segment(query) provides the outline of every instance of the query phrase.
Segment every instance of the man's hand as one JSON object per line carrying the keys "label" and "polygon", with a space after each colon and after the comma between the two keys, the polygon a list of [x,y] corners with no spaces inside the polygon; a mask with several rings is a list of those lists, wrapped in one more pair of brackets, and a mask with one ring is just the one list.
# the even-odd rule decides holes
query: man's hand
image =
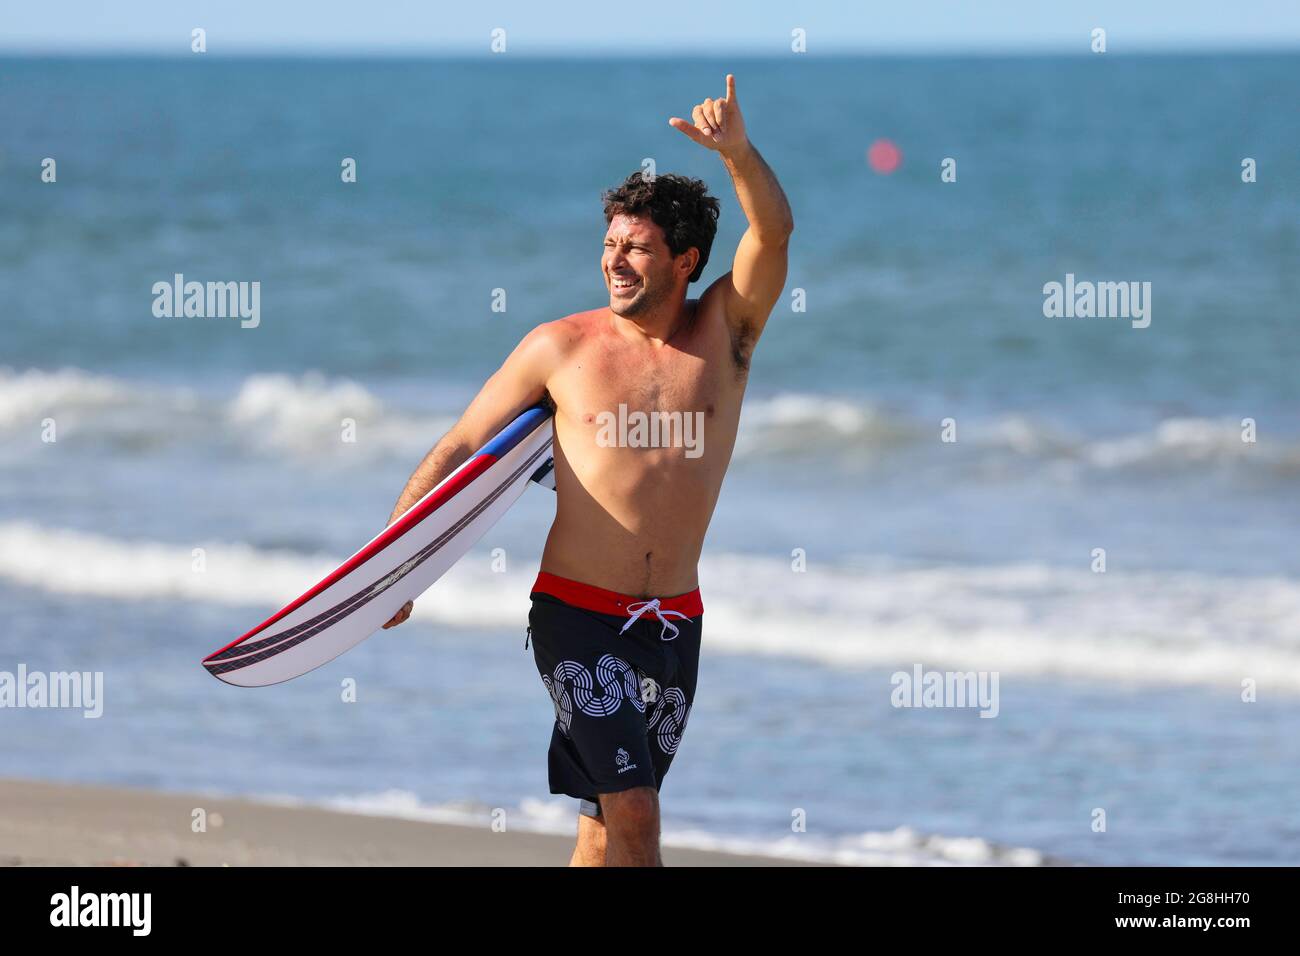
{"label": "man's hand", "polygon": [[383,625],[383,629],[387,629],[399,625],[408,619],[413,609],[413,601],[408,601],[387,623]]}
{"label": "man's hand", "polygon": [[669,118],[669,124],[702,146],[725,154],[743,149],[749,145],[744,122],[736,96],[734,75],[726,74],[726,96],[719,99],[706,99],[695,107],[692,112],[693,124],[678,117]]}

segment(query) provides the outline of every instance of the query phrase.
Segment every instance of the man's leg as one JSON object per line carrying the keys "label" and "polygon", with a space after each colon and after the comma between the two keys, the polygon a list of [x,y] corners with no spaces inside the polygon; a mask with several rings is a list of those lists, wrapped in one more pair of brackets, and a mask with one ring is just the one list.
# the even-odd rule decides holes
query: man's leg
{"label": "man's leg", "polygon": [[[663,866],[659,850],[659,813],[657,793],[650,787],[641,787],[619,793],[602,795],[600,802],[601,816],[592,816],[585,812],[579,815],[577,843],[569,866]],[[607,815],[611,813],[615,836],[611,837],[610,829],[606,824]]]}
{"label": "man's leg", "polygon": [[[658,623],[650,620],[640,632],[620,633],[624,619],[573,607],[543,593],[534,593],[529,625],[535,662],[554,706],[555,723],[548,755],[548,775],[551,791],[579,797],[588,808],[580,815],[577,840],[570,866],[663,866],[659,846],[660,829],[658,787],[672,760],[684,730],[694,692],[700,621],[682,620],[675,642],[685,645],[668,653]],[[599,794],[600,808],[595,807],[591,794]]]}
{"label": "man's leg", "polygon": [[573,867],[605,867],[607,841],[606,828],[602,818],[581,814],[578,818],[577,843],[569,865]]}
{"label": "man's leg", "polygon": [[605,866],[662,866],[659,844],[659,804],[657,790],[647,786],[634,788],[621,792],[601,795],[600,799],[605,837]]}

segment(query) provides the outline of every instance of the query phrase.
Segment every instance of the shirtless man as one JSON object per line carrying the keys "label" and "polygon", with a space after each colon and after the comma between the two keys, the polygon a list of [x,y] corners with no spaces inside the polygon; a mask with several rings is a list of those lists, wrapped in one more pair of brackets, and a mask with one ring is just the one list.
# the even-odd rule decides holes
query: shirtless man
{"label": "shirtless man", "polygon": [[[418,467],[395,505],[390,524],[526,408],[547,400],[554,405],[554,446],[557,511],[543,554],[529,619],[535,659],[557,711],[549,757],[550,789],[582,800],[573,865],[660,865],[658,789],[681,739],[695,691],[702,613],[696,565],[733,449],[751,354],[785,282],[792,213],[777,179],[746,136],[732,75],[726,76],[726,96],[695,105],[692,123],[674,116],[668,123],[722,158],[748,221],[731,268],[696,300],[685,299],[688,285],[701,277],[714,237],[720,207],[701,181],[668,174],[646,181],[639,171],[604,196],[608,224],[600,266],[609,292],[609,305],[533,328],[485,385],[461,418]],[[623,405],[629,421],[638,413],[675,413],[703,426],[690,449],[610,439],[609,424]],[[385,627],[401,624],[412,612],[408,602]]]}

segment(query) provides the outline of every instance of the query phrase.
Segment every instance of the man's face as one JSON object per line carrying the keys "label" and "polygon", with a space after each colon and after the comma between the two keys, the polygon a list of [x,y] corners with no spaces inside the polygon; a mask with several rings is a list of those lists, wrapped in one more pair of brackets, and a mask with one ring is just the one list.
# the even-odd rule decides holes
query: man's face
{"label": "man's face", "polygon": [[610,309],[618,316],[632,316],[642,313],[672,293],[674,282],[674,257],[664,239],[662,230],[649,218],[618,214],[611,221],[605,238],[601,266],[610,295]]}

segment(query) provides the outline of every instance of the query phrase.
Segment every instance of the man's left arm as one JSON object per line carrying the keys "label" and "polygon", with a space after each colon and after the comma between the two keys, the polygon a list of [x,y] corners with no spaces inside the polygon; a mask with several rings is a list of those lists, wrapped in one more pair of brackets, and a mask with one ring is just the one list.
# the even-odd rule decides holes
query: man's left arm
{"label": "man's left arm", "polygon": [[727,319],[733,330],[744,329],[752,342],[760,333],[785,284],[789,238],[794,226],[789,203],[773,171],[749,140],[736,95],[734,75],[726,77],[727,95],[719,100],[707,99],[693,109],[693,123],[674,117],[669,123],[704,147],[719,153],[732,179],[741,206],[749,224],[737,248],[732,271],[715,283],[725,295]]}

